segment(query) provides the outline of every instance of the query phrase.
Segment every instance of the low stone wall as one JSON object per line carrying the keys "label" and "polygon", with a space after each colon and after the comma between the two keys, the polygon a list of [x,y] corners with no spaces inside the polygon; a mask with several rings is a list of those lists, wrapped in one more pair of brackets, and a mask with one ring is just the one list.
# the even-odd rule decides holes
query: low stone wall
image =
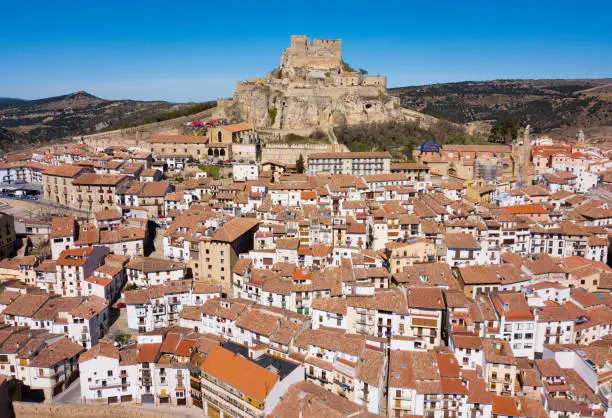
{"label": "low stone wall", "polygon": [[115,145],[122,145],[128,147],[148,149],[148,144],[146,141],[151,135],[162,133],[176,134],[180,133],[181,128],[188,122],[195,120],[210,120],[216,108],[212,108],[201,112],[191,115],[148,124],[135,127],[116,130],[81,136],[72,137],[77,141],[82,141],[86,144],[93,147],[105,147]]}
{"label": "low stone wall", "polygon": [[167,413],[155,412],[148,410],[140,409],[136,406],[112,405],[95,405],[61,404],[13,402],[15,413],[17,418],[35,417],[40,418],[81,418],[104,417],[143,418],[162,418],[168,415]]}

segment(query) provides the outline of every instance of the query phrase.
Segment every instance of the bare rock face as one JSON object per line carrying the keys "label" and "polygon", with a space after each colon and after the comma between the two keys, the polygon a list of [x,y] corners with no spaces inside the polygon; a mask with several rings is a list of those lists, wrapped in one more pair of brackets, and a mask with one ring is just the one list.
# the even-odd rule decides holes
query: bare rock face
{"label": "bare rock face", "polygon": [[313,44],[306,36],[292,36],[291,46],[283,52],[279,67],[268,74],[266,78],[259,78],[237,83],[236,91],[231,100],[219,100],[216,116],[237,121],[247,121],[259,128],[286,129],[325,128],[342,124],[355,124],[387,121],[405,117],[396,98],[389,96],[386,89],[386,78],[382,76],[369,76],[355,72],[341,59],[341,40],[315,39]]}

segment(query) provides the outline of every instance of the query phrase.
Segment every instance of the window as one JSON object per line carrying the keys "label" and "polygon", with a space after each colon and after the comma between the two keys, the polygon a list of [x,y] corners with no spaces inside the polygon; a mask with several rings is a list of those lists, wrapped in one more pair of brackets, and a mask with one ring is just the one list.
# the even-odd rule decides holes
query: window
{"label": "window", "polygon": [[107,377],[112,377],[113,375],[113,374],[112,370],[108,370],[107,375],[109,376]]}

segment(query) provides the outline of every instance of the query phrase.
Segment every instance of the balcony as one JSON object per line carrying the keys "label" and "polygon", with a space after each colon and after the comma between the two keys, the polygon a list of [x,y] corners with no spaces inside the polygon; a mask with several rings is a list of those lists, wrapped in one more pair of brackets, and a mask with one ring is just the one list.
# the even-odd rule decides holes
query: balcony
{"label": "balcony", "polygon": [[356,322],[357,324],[366,325],[374,325],[374,321],[372,317],[372,316],[367,317],[365,316],[360,316],[362,317],[357,317]]}

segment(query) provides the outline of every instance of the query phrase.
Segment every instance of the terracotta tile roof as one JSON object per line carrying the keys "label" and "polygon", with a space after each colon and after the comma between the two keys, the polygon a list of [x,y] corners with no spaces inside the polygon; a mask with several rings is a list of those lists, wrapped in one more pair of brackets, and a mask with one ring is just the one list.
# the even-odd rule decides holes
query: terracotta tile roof
{"label": "terracotta tile roof", "polygon": [[331,418],[342,418],[346,417],[365,418],[375,418],[380,416],[368,412],[365,407],[352,402],[345,398],[328,391],[308,381],[302,381],[289,387],[271,412],[270,416],[277,418],[294,418],[298,417],[307,418],[318,418],[322,417]]}
{"label": "terracotta tile roof", "polygon": [[311,303],[311,308],[321,310],[326,312],[330,312],[345,315],[347,314],[347,300],[342,298],[314,298]]}
{"label": "terracotta tile roof", "polygon": [[441,288],[435,288],[413,287],[407,289],[408,306],[411,308],[445,310],[446,306]]}
{"label": "terracotta tile roof", "polygon": [[84,350],[84,349],[81,345],[74,342],[67,337],[64,337],[43,349],[35,358],[30,361],[29,366],[34,367],[51,367],[64,360],[70,359],[76,356]]}
{"label": "terracotta tile roof", "polygon": [[14,301],[18,297],[22,294],[16,291],[10,291],[4,290],[0,295],[0,305],[7,305]]}
{"label": "terracotta tile roof", "polygon": [[343,330],[321,329],[316,330],[312,329],[306,329],[299,334],[294,343],[298,347],[307,349],[311,346],[325,348],[332,351],[336,351],[356,356],[360,354],[365,344],[365,336],[359,335],[345,334]]}
{"label": "terracotta tile roof", "polygon": [[239,258],[236,262],[233,268],[233,273],[240,275],[245,275],[248,270],[251,264],[251,259],[249,258]]}
{"label": "terracotta tile roof", "polygon": [[74,236],[76,229],[76,222],[74,218],[69,216],[67,217],[61,217],[53,218],[51,224],[51,228],[50,237],[59,237]]}
{"label": "terracotta tile roof", "polygon": [[140,363],[146,362],[147,363],[152,363],[156,362],[159,356],[160,350],[162,343],[149,343],[147,344],[138,344],[138,350],[137,354],[136,361]]}
{"label": "terracotta tile roof", "polygon": [[492,410],[493,414],[501,415],[506,416],[523,416],[517,407],[517,403],[514,397],[506,396],[493,396],[492,405],[493,405]]}
{"label": "terracotta tile roof", "polygon": [[456,334],[450,334],[455,346],[459,348],[482,349],[483,347],[482,339],[478,335],[460,334],[454,333]]}
{"label": "terracotta tile roof", "polygon": [[57,261],[57,265],[79,266],[83,265],[87,261],[87,257],[94,251],[94,247],[84,247],[82,248],[70,249],[62,251],[59,256]]}
{"label": "terracotta tile roof", "polygon": [[105,300],[100,297],[96,296],[89,296],[85,301],[76,307],[72,309],[69,313],[71,316],[79,318],[90,319],[98,315],[108,308],[108,304]]}
{"label": "terracotta tile roof", "polygon": [[101,341],[100,342],[84,353],[79,357],[79,363],[81,363],[95,358],[101,356],[111,358],[118,360],[120,359],[119,351],[112,342]]}
{"label": "terracotta tile roof", "polygon": [[62,177],[72,178],[76,177],[79,173],[87,171],[82,167],[70,165],[61,165],[59,166],[51,166],[44,170],[43,174],[48,175]]}
{"label": "terracotta tile roof", "polygon": [[259,220],[252,218],[233,218],[227,222],[220,228],[215,231],[212,235],[212,240],[231,243],[247,232],[255,227],[259,224]]}
{"label": "terracotta tile roof", "polygon": [[581,307],[586,308],[594,307],[595,306],[604,304],[604,301],[596,295],[581,288],[576,288],[572,290],[571,298],[578,303]]}
{"label": "terracotta tile roof", "polygon": [[525,321],[534,319],[531,309],[524,295],[518,292],[499,292],[494,296],[492,297],[492,301],[499,315],[505,317],[506,321]]}
{"label": "terracotta tile roof", "polygon": [[461,278],[466,285],[491,284],[496,284],[500,285],[517,283],[530,280],[527,275],[522,275],[519,268],[510,264],[495,264],[493,265],[483,265],[459,267],[458,269]]}
{"label": "terracotta tile roof", "polygon": [[142,189],[138,195],[138,196],[142,198],[153,197],[164,197],[170,188],[170,183],[167,181],[157,181],[155,182],[147,182]]}
{"label": "terracotta tile roof", "polygon": [[214,346],[211,350],[201,366],[202,372],[207,373],[215,377],[224,383],[236,389],[240,392],[250,397],[259,401],[264,401],[279,379],[278,375],[239,355],[219,346]]}
{"label": "terracotta tile roof", "polygon": [[127,176],[119,174],[104,174],[84,173],[76,179],[72,181],[74,185],[81,185],[104,186],[115,186],[128,178]]}
{"label": "terracotta tile roof", "polygon": [[161,134],[157,134],[151,136],[146,142],[153,143],[163,143],[186,144],[204,144],[208,143],[208,138],[204,136],[186,135],[175,135]]}
{"label": "terracotta tile roof", "polygon": [[261,335],[270,336],[277,328],[280,322],[280,318],[263,310],[257,309],[253,309],[240,317],[236,324],[237,327],[243,328]]}
{"label": "terracotta tile roof", "polygon": [[514,355],[510,346],[509,342],[501,339],[486,338],[482,340],[486,361],[490,363],[496,363],[514,365],[516,361]]}
{"label": "terracotta tile roof", "polygon": [[408,314],[408,306],[405,294],[401,289],[376,289],[375,295],[371,296],[348,296],[346,304],[351,307],[373,309]]}
{"label": "terracotta tile roof", "polygon": [[293,250],[297,250],[299,246],[299,239],[295,238],[279,238],[276,242],[276,248],[278,249]]}
{"label": "terracotta tile roof", "polygon": [[167,259],[138,256],[131,258],[129,262],[125,266],[126,269],[131,269],[147,273],[169,271],[183,270],[186,264]]}
{"label": "terracotta tile roof", "polygon": [[440,392],[444,394],[459,395],[467,395],[468,391],[461,379],[457,378],[444,378],[444,377],[440,379],[440,383],[442,387],[442,392]]}
{"label": "terracotta tile roof", "polygon": [[549,396],[547,399],[547,403],[549,411],[573,412],[580,412],[580,408],[578,403],[574,400],[570,399]]}
{"label": "terracotta tile roof", "polygon": [[278,328],[272,335],[270,338],[271,341],[288,346],[292,340],[296,337],[301,330],[301,326],[293,322],[287,321],[282,321],[281,325]]}
{"label": "terracotta tile roof", "polygon": [[27,317],[31,317],[49,300],[50,296],[45,294],[22,294],[6,307],[1,314]]}
{"label": "terracotta tile roof", "polygon": [[445,292],[444,297],[445,295],[446,305],[449,308],[453,308],[468,307],[469,303],[469,299],[465,295],[464,293],[456,292]]}
{"label": "terracotta tile roof", "polygon": [[253,126],[249,123],[237,123],[235,124],[223,125],[218,128],[220,129],[232,133],[244,131],[253,130]]}
{"label": "terracotta tile roof", "polygon": [[361,354],[357,364],[356,378],[372,386],[376,387],[380,386],[384,368],[386,355],[384,351],[365,347]]}
{"label": "terracotta tile roof", "polygon": [[437,360],[440,374],[441,378],[458,378],[460,375],[461,367],[454,354],[448,353],[437,352],[436,355]]}
{"label": "terracotta tile roof", "polygon": [[540,204],[525,204],[522,205],[507,206],[503,208],[507,213],[516,215],[521,214],[548,214],[548,210]]}
{"label": "terracotta tile roof", "polygon": [[416,352],[403,351],[397,350],[393,350],[390,352],[389,369],[389,388],[414,388],[415,382],[415,377],[412,364],[412,354],[417,355]]}
{"label": "terracotta tile roof", "polygon": [[555,359],[550,358],[548,359],[535,359],[535,365],[537,369],[543,377],[552,377],[565,376],[563,371]]}
{"label": "terracotta tile roof", "polygon": [[447,233],[445,238],[446,246],[450,249],[467,249],[478,250],[481,248],[478,242],[471,234],[463,233]]}
{"label": "terracotta tile roof", "polygon": [[568,321],[572,321],[575,319],[575,315],[570,312],[564,304],[559,306],[546,306],[537,309],[537,322],[551,322]]}

